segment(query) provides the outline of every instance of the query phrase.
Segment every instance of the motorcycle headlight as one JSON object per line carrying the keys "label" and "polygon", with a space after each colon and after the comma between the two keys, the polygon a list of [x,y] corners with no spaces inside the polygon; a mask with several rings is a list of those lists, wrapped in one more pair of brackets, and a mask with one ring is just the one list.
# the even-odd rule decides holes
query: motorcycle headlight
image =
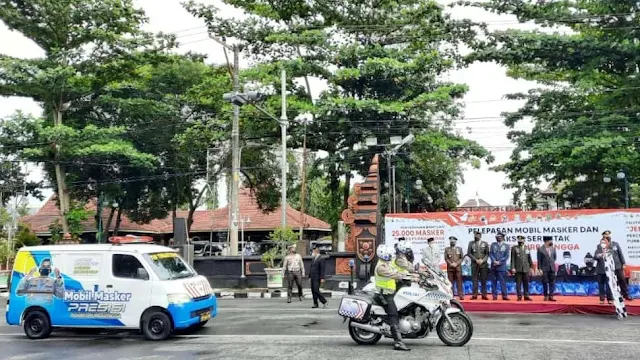
{"label": "motorcycle headlight", "polygon": [[191,297],[188,294],[184,293],[176,293],[172,294],[168,294],[167,296],[169,305],[170,304],[172,304],[181,305],[192,301]]}

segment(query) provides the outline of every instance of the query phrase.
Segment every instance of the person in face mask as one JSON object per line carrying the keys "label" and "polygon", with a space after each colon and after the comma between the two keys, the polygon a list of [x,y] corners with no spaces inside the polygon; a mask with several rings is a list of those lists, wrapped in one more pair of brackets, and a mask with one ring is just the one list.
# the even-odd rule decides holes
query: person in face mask
{"label": "person in face mask", "polygon": [[433,269],[439,272],[440,266],[440,251],[436,243],[434,238],[427,239],[428,245],[425,249],[422,250],[422,257],[423,261]]}
{"label": "person in face mask", "polygon": [[468,244],[467,255],[471,260],[471,267],[473,286],[473,294],[471,298],[472,300],[476,300],[478,295],[478,280],[479,282],[483,300],[489,300],[487,293],[487,283],[489,268],[488,259],[489,261],[489,246],[487,242],[481,240],[481,233],[478,231],[474,231],[474,240]]}
{"label": "person in face mask", "polygon": [[529,274],[533,266],[531,255],[529,249],[525,245],[525,237],[521,235],[517,236],[518,245],[511,248],[511,272],[515,275],[516,281],[517,301],[522,301],[523,292],[525,301],[531,301],[529,290]]}
{"label": "person in face mask", "polygon": [[565,281],[568,281],[570,276],[574,276],[578,275],[579,269],[578,265],[572,263],[572,257],[570,251],[563,251],[563,263],[558,267],[557,276],[561,278]]}
{"label": "person in face mask", "polygon": [[451,283],[453,288],[453,292],[457,286],[457,295],[460,300],[464,300],[464,295],[462,273],[463,251],[461,247],[457,246],[457,238],[452,235],[449,239],[450,247],[447,247],[444,252],[445,261],[447,265],[447,272],[448,278]]}
{"label": "person in face mask", "polygon": [[550,236],[543,236],[544,245],[539,248],[537,254],[537,259],[538,269],[542,271],[542,278],[544,301],[556,301],[554,298],[556,276],[555,267],[555,263],[557,259],[556,251],[553,245],[553,238]]}
{"label": "person in face mask", "polygon": [[[601,279],[606,282],[606,273],[604,263],[603,255],[608,252],[612,257],[614,263],[615,269],[614,269],[620,290],[621,294],[627,301],[631,301],[633,299],[629,296],[628,287],[624,272],[624,268],[626,261],[619,244],[611,239],[611,232],[608,230],[602,233],[601,245],[597,249],[594,256],[598,262],[596,266],[596,274],[605,276],[604,280],[599,278],[599,284]],[[601,291],[600,299],[603,303],[604,296],[603,292]]]}
{"label": "person in face mask", "polygon": [[600,304],[604,304],[605,296],[606,295],[607,302],[611,304],[613,300],[611,290],[608,285],[608,279],[605,268],[605,262],[604,255],[609,251],[608,247],[608,243],[607,239],[603,237],[600,241],[594,253],[594,256],[597,261],[596,269],[597,279],[599,290],[599,294]]}
{"label": "person in face mask", "polygon": [[580,276],[589,276],[591,277],[596,275],[596,270],[594,257],[590,254],[592,253],[587,253],[584,259],[585,265],[585,267],[580,268],[579,273]]}
{"label": "person in face mask", "polygon": [[509,300],[507,293],[506,281],[507,262],[509,258],[509,245],[504,243],[504,234],[498,233],[496,236],[496,242],[492,243],[490,249],[491,268],[490,272],[492,276],[493,283],[492,284],[492,290],[493,300],[498,300],[498,284],[500,284],[502,297],[503,300]]}

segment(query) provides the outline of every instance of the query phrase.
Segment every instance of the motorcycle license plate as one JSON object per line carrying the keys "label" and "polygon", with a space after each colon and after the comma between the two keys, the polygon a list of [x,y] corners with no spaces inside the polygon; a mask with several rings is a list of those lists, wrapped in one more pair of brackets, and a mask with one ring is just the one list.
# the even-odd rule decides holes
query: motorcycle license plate
{"label": "motorcycle license plate", "polygon": [[203,322],[209,320],[211,317],[211,312],[205,312],[200,315],[200,322]]}

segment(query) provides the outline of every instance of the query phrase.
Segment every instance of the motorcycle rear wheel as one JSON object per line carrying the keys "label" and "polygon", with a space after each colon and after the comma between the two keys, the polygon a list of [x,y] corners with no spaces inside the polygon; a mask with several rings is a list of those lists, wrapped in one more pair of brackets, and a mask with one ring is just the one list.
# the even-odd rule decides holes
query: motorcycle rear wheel
{"label": "motorcycle rear wheel", "polygon": [[349,334],[356,343],[360,345],[375,345],[382,338],[382,334],[371,333],[361,329],[351,326],[351,322],[354,320],[349,320]]}
{"label": "motorcycle rear wheel", "polygon": [[445,345],[458,347],[463,346],[470,341],[473,334],[473,325],[467,314],[460,312],[448,314],[455,328],[453,330],[444,315],[440,318],[436,326],[436,330],[439,338]]}

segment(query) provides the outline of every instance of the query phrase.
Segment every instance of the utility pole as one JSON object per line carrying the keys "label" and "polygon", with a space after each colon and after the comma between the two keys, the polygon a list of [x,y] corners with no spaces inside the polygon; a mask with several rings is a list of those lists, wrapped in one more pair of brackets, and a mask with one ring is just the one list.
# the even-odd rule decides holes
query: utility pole
{"label": "utility pole", "polygon": [[299,237],[299,241],[303,241],[303,235],[305,224],[306,191],[306,187],[307,149],[306,145],[307,135],[307,125],[310,121],[310,117],[305,115],[304,118],[300,118],[300,122],[302,123],[303,127],[303,140],[302,163],[302,172],[301,189],[300,220]]}
{"label": "utility pole", "polygon": [[287,111],[286,88],[286,70],[282,68],[281,75],[281,93],[282,101],[280,122],[282,142],[282,172],[281,177],[282,181],[281,190],[281,227],[286,229],[287,192],[287,169],[288,165],[287,158],[287,133],[288,119],[286,111]]}
{"label": "utility pole", "polygon": [[[240,144],[239,135],[239,121],[240,105],[234,102],[233,112],[232,135],[232,180],[231,203],[232,221],[230,241],[231,251],[231,255],[234,256],[238,255],[238,221],[239,173],[240,164],[239,151]],[[233,59],[234,63],[233,68],[233,91],[236,96],[239,92],[240,88],[239,81],[239,50],[238,46],[233,46]]]}

